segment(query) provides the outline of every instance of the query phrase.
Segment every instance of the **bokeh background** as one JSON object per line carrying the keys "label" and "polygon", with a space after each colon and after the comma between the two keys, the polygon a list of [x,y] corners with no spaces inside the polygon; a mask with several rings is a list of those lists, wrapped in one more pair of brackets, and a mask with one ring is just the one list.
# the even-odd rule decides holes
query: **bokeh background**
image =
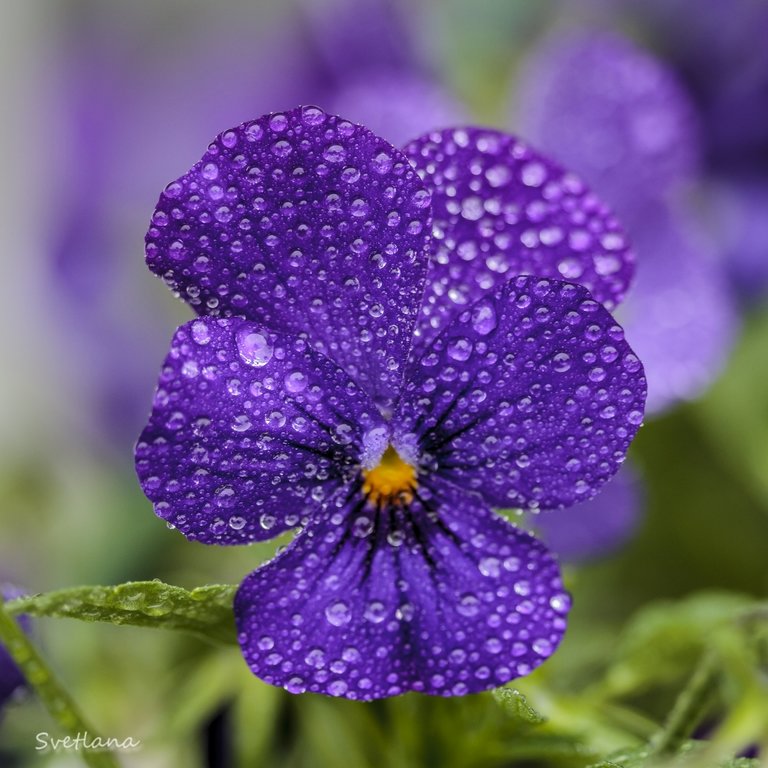
{"label": "bokeh background", "polygon": [[[649,373],[649,413],[622,475],[588,508],[527,520],[561,553],[574,606],[567,638],[557,656],[516,686],[548,721],[537,725],[488,694],[444,702],[416,695],[372,705],[286,694],[251,677],[235,648],[221,649],[173,632],[46,619],[35,622],[35,642],[101,733],[142,739],[141,752],[119,756],[127,766],[588,766],[615,750],[640,746],[664,720],[703,650],[714,643],[724,668],[701,737],[711,733],[734,754],[768,740],[766,685],[747,639],[726,629],[740,610],[759,616],[768,585],[768,3],[761,0],[357,0],[103,2],[11,0],[0,5],[3,278],[0,420],[0,578],[33,593],[71,586],[157,578],[186,587],[237,582],[275,551],[275,544],[219,549],[188,542],[154,516],[133,475],[132,445],[146,418],[157,373],[174,327],[191,315],[143,265],[143,236],[162,186],[194,164],[217,132],[266,112],[311,102],[368,126],[397,145],[431,129],[466,123],[488,124],[518,134],[578,172],[617,210],[636,246],[638,281],[618,314]],[[20,690],[0,718],[0,766],[79,765],[77,754],[36,754],[35,733],[57,730],[34,696]]]}

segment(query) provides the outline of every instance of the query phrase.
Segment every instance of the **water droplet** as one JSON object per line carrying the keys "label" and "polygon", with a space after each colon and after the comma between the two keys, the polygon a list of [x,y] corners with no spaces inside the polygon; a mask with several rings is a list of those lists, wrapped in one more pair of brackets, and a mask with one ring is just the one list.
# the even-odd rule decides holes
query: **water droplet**
{"label": "water droplet", "polygon": [[292,393],[299,393],[306,389],[308,382],[307,375],[300,371],[295,371],[290,373],[286,376],[284,381],[286,390]]}
{"label": "water droplet", "polygon": [[273,348],[264,332],[257,330],[257,327],[251,324],[247,324],[238,329],[236,336],[236,341],[240,357],[247,364],[254,367],[262,367],[268,364],[273,355]]}
{"label": "water droplet", "polygon": [[480,606],[480,602],[477,596],[472,593],[465,593],[460,599],[457,608],[458,613],[466,617],[475,617],[479,612]]}
{"label": "water droplet", "polygon": [[342,601],[335,601],[327,606],[325,610],[325,615],[328,622],[334,626],[338,627],[347,624],[351,621],[351,613],[348,605]]}
{"label": "water droplet", "polygon": [[472,353],[473,345],[470,339],[464,337],[460,337],[449,340],[447,347],[448,356],[457,361],[465,361],[469,359]]}
{"label": "water droplet", "polygon": [[472,308],[471,321],[472,325],[475,331],[482,336],[486,336],[495,330],[497,326],[497,314],[494,305],[489,301],[481,301]]}
{"label": "water droplet", "polygon": [[386,609],[383,603],[379,601],[373,601],[367,605],[364,614],[364,618],[370,622],[376,624],[380,623],[385,619],[386,613]]}

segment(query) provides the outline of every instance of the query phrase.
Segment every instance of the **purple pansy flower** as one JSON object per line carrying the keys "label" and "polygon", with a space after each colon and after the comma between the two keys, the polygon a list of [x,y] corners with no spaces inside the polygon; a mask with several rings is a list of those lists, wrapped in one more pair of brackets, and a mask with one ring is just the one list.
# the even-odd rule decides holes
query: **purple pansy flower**
{"label": "purple pansy flower", "polygon": [[[7,650],[0,643],[0,708],[12,697],[15,692],[25,684],[25,680],[21,672]],[[7,584],[0,584],[0,591],[4,600],[11,600],[20,596],[22,592],[15,587]],[[21,622],[25,629],[28,630],[28,617],[22,617]]]}
{"label": "purple pansy flower", "polygon": [[574,177],[507,135],[473,127],[429,134],[399,151],[366,129],[311,106],[246,123],[217,137],[199,163],[163,191],[147,236],[147,263],[201,315],[177,329],[160,378],[152,413],[136,448],[136,472],[157,513],[191,539],[213,544],[238,544],[267,539],[289,529],[303,528],[289,548],[245,579],[234,601],[240,644],[253,673],[292,692],[311,691],[368,700],[415,690],[438,695],[456,695],[492,688],[531,671],[554,651],[565,629],[569,603],[555,561],[542,544],[493,513],[491,507],[559,507],[589,498],[617,470],[642,419],[646,388],[642,368],[610,314],[584,287],[559,280],[565,263],[604,301],[616,300],[625,290],[632,265],[613,215]]}

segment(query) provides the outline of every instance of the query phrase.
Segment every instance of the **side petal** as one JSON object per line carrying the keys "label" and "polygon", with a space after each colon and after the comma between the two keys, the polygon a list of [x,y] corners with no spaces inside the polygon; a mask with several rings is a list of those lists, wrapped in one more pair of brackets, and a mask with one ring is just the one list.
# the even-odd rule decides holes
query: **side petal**
{"label": "side petal", "polygon": [[408,144],[405,151],[432,193],[434,221],[433,225],[435,254],[430,266],[420,328],[421,348],[459,311],[511,277],[522,274],[571,280],[589,288],[595,298],[610,307],[622,300],[633,274],[633,258],[621,227],[610,210],[578,178],[512,136],[492,129],[464,128],[430,133]]}
{"label": "side petal", "polygon": [[429,488],[422,486],[410,507],[372,508],[356,501],[356,495],[339,499],[337,509],[324,514],[279,557],[247,577],[234,601],[242,653],[253,672],[266,681],[295,693],[309,691],[367,701],[415,690],[444,697],[482,691],[529,673],[553,653],[565,630],[569,599],[564,592],[557,564],[542,544],[487,509],[479,498],[438,480]]}
{"label": "side petal", "polygon": [[458,316],[409,369],[403,394],[393,419],[395,448],[406,460],[441,474],[459,486],[478,491],[492,507],[559,508],[588,499],[617,471],[643,418],[646,386],[642,365],[624,339],[624,332],[607,310],[581,286],[536,277],[521,277],[511,280]]}
{"label": "side petal", "polygon": [[387,431],[375,406],[331,360],[308,348],[306,341],[281,335],[239,318],[222,319],[200,318],[178,328],[161,374],[150,419],[136,446],[136,468],[144,492],[154,504],[155,511],[189,538],[207,543],[238,544],[271,538],[304,522],[310,511],[355,473],[360,461],[374,463],[386,447]]}
{"label": "side petal", "polygon": [[149,268],[160,276],[201,314],[243,316],[279,331],[308,334],[315,346],[332,358],[377,399],[387,404],[397,393],[423,291],[430,226],[430,196],[403,154],[369,131],[311,106],[263,117],[220,134],[203,157],[187,174],[168,185],[160,198],[145,242]]}

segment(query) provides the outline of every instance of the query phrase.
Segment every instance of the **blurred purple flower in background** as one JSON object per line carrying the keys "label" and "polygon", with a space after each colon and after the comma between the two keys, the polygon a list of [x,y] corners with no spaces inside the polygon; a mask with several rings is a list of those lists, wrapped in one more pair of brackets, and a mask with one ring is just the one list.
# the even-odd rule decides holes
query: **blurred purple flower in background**
{"label": "blurred purple flower in background", "polygon": [[420,75],[377,72],[358,80],[353,80],[328,100],[328,110],[340,114],[349,114],[350,118],[365,125],[397,146],[424,132],[466,122],[466,114],[447,90]]}
{"label": "blurred purple flower in background", "polygon": [[[160,30],[148,26],[156,17],[140,5],[103,8],[90,6],[88,15],[65,20],[59,57],[59,140],[65,147],[60,156],[67,158],[55,186],[57,219],[51,233],[52,299],[59,315],[59,327],[80,363],[61,373],[73,378],[89,403],[85,411],[93,421],[80,425],[125,455],[145,417],[147,384],[163,353],[157,328],[168,324],[172,308],[147,285],[134,251],[145,227],[146,203],[178,167],[187,166],[222,123],[233,124],[273,107],[304,102],[337,107],[396,143],[426,130],[463,119],[463,112],[413,52],[405,22],[407,16],[386,0],[327,0],[291,8],[197,9],[198,24],[176,25],[169,10],[168,24]],[[215,51],[216,67],[207,55],[189,56],[188,51]]]}
{"label": "blurred purple flower in background", "polygon": [[369,131],[311,106],[263,117],[222,133],[192,170],[165,187],[147,235],[147,265],[202,316],[178,328],[162,371],[149,422],[136,447],[136,467],[142,486],[158,514],[191,539],[211,544],[238,544],[267,539],[301,525],[303,529],[286,551],[245,579],[234,602],[241,646],[253,673],[296,694],[305,690],[368,700],[415,690],[446,696],[485,690],[528,673],[553,653],[564,631],[568,603],[555,561],[542,545],[492,512],[491,507],[556,508],[590,498],[617,471],[641,422],[646,392],[642,367],[609,312],[583,287],[557,279],[563,263],[605,302],[620,299],[632,275],[632,263],[614,214],[577,178],[507,134],[475,128],[436,131],[411,142],[402,153]]}
{"label": "blurred purple flower in background", "polygon": [[[597,11],[595,22],[601,27],[608,23],[633,29],[676,76],[696,111],[700,129],[702,168],[709,182],[725,190],[713,197],[713,228],[726,268],[740,294],[746,299],[765,300],[768,296],[768,235],[762,223],[765,215],[753,216],[768,196],[768,48],[768,4],[760,0],[586,0],[582,5]],[[738,232],[733,229],[736,222],[748,224]]]}
{"label": "blurred purple flower in background", "polygon": [[463,123],[467,116],[464,108],[436,76],[416,41],[412,15],[401,3],[387,0],[306,0],[302,4],[307,32],[307,68],[318,78],[317,89],[308,102],[320,104],[331,113],[343,114],[353,121],[364,125],[396,146],[424,132]]}
{"label": "blurred purple flower in background", "polygon": [[649,384],[648,413],[659,413],[678,402],[696,398],[723,368],[735,334],[736,319],[726,277],[713,252],[707,234],[694,228],[693,219],[685,214],[681,197],[695,180],[699,162],[699,134],[694,107],[672,73],[651,56],[617,36],[585,31],[547,39],[533,54],[524,68],[519,93],[519,121],[530,138],[581,174],[615,207],[626,227],[637,254],[637,280],[619,314],[646,367]]}
{"label": "blurred purple flower in background", "polygon": [[[518,123],[531,139],[580,173],[616,208],[636,252],[637,272],[631,291],[617,314],[624,324],[628,339],[644,362],[649,386],[647,411],[652,416],[700,395],[722,370],[735,337],[737,321],[727,277],[709,233],[696,223],[684,198],[700,179],[702,159],[700,117],[683,84],[664,64],[618,35],[582,29],[553,35],[538,46],[523,66],[517,97]],[[614,488],[611,484],[598,499],[567,515],[555,512],[534,521],[552,547],[568,558],[572,550],[580,560],[590,553],[586,536],[573,536],[579,518],[587,529],[609,531],[612,544],[630,536],[636,527],[640,501],[635,482],[626,482]],[[591,538],[594,554],[604,551],[601,536]]]}
{"label": "blurred purple flower in background", "polygon": [[704,151],[708,166],[716,172],[753,171],[759,166],[764,174],[768,171],[768,68],[768,5],[762,0],[632,0],[613,4],[615,12],[626,15],[643,33],[656,52],[673,66],[695,102],[703,127]]}
{"label": "blurred purple flower in background", "polygon": [[762,176],[754,172],[747,175],[723,176],[722,180],[714,182],[710,187],[711,200],[710,211],[716,222],[717,240],[729,272],[740,295],[753,300],[765,299],[768,286],[768,173]]}
{"label": "blurred purple flower in background", "polygon": [[561,156],[571,158],[599,191],[625,212],[640,200],[662,196],[675,184],[689,179],[697,170],[700,157],[698,115],[685,90],[672,73],[653,57],[619,36],[592,30],[583,29],[554,33],[538,44],[523,64],[517,93],[518,121],[531,139]]}
{"label": "blurred purple flower in background", "polygon": [[[0,644],[0,709],[25,683],[25,679],[6,649]],[[8,584],[0,584],[0,591],[4,600],[10,600],[20,597],[23,593],[17,588]],[[29,619],[24,615],[19,620],[26,632],[29,628]]]}

